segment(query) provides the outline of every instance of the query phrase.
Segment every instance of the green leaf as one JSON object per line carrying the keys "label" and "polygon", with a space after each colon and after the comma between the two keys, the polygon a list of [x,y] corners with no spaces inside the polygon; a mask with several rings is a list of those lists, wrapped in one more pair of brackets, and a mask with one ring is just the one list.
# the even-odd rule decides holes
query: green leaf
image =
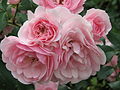
{"label": "green leaf", "polygon": [[116,54],[115,50],[111,47],[106,45],[100,46],[99,44],[99,46],[105,53],[107,60],[107,61],[111,61],[112,57]]}
{"label": "green leaf", "polygon": [[99,80],[105,79],[114,72],[114,69],[112,67],[108,66],[103,66],[103,68],[102,66],[100,70],[97,74],[97,76]]}
{"label": "green leaf", "polygon": [[9,21],[12,17],[12,14],[11,5],[9,5],[6,10],[7,10],[7,15],[9,19]]}
{"label": "green leaf", "polygon": [[22,10],[30,10],[34,11],[37,6],[38,5],[34,4],[32,0],[21,0],[21,3],[19,9]]}
{"label": "green leaf", "polygon": [[17,21],[22,24],[27,20],[27,15],[22,13],[17,13]]}
{"label": "green leaf", "polygon": [[109,51],[111,52],[106,52],[107,61],[111,61],[112,57],[116,54],[115,51]]}
{"label": "green leaf", "polygon": [[66,85],[59,85],[58,90],[68,90]]}
{"label": "green leaf", "polygon": [[1,3],[4,10],[6,10],[7,6],[7,0],[2,0]]}
{"label": "green leaf", "polygon": [[120,81],[114,81],[116,82],[109,83],[109,86],[114,90],[120,90]]}
{"label": "green leaf", "polygon": [[102,1],[99,0],[92,0],[97,4]]}
{"label": "green leaf", "polygon": [[114,50],[112,47],[105,45],[100,46],[100,45],[98,46],[105,52],[115,51]]}
{"label": "green leaf", "polygon": [[75,90],[85,90],[89,84],[88,82],[84,80],[85,81],[80,81],[79,83],[75,84]]}
{"label": "green leaf", "polygon": [[7,23],[7,16],[6,12],[0,12],[0,32],[6,27]]}
{"label": "green leaf", "polygon": [[96,77],[93,77],[91,80],[91,84],[94,86],[96,86],[98,83],[98,81]]}
{"label": "green leaf", "polygon": [[113,31],[115,32],[111,31],[107,36],[110,41],[115,47],[120,49],[120,32],[118,30],[117,32]]}

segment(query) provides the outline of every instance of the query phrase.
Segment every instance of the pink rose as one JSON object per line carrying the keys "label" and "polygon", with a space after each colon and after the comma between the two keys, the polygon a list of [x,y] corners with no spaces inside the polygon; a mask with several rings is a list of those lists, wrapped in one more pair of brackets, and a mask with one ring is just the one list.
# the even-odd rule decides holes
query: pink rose
{"label": "pink rose", "polygon": [[7,38],[3,39],[0,45],[0,48],[3,54],[2,55],[2,59],[6,64],[7,69],[11,71],[12,75],[21,82],[25,84],[28,84],[33,83],[37,81],[41,82],[45,82],[51,79],[53,72],[54,69],[56,64],[55,65],[54,60],[57,60],[57,55],[56,55],[44,48],[44,50],[41,48],[37,46],[27,46],[23,44],[20,43],[18,38],[13,36],[9,37],[5,37]]}
{"label": "pink rose", "polygon": [[42,84],[36,83],[35,84],[35,90],[59,90],[57,89],[58,87],[58,83],[50,82]]}
{"label": "pink rose", "polygon": [[33,0],[33,2],[39,5],[43,6],[47,8],[54,8],[58,6],[62,6],[68,8],[71,12],[75,13],[79,13],[84,10],[82,9],[84,8],[83,5],[84,4],[86,0]]}
{"label": "pink rose", "polygon": [[92,30],[92,34],[93,32],[94,39],[96,42],[100,40],[99,39],[102,37],[105,37],[111,29],[111,25],[108,14],[104,11],[99,9],[93,9],[95,8],[88,10],[85,16],[83,17],[91,23],[93,29]]}
{"label": "pink rose", "polygon": [[60,41],[59,41],[61,49],[62,49],[60,57],[60,63],[59,67],[54,73],[53,81],[60,81],[61,84],[67,83],[71,81],[71,83],[76,83],[82,80],[84,80],[90,77],[90,75],[95,75],[97,70],[98,72],[100,69],[100,65],[103,64],[101,65],[105,64],[106,60],[105,54],[104,53],[101,49],[97,47],[90,32],[92,28],[91,27],[90,23],[88,22],[83,18],[79,15],[74,15],[74,18],[69,19],[63,26],[63,29],[61,31],[61,36],[62,34]]}
{"label": "pink rose", "polygon": [[19,0],[8,0],[8,3],[11,4],[17,4],[21,1]]}
{"label": "pink rose", "polygon": [[[120,68],[117,67],[115,71],[106,79],[111,82],[111,81],[115,81],[116,78],[120,71]],[[106,66],[109,66],[116,67],[116,66],[118,63],[118,56],[114,55],[112,59],[109,63],[106,64]]]}
{"label": "pink rose", "polygon": [[[34,15],[31,11],[28,11],[28,21],[26,21],[20,29],[18,33],[18,36],[23,43],[29,45],[33,45],[38,44],[42,46],[47,45],[49,45],[56,42],[60,39],[61,36],[59,32],[61,28],[62,23],[70,17],[65,13],[69,12],[70,13],[66,8],[58,7],[54,9],[46,9],[42,7],[38,6],[40,7],[36,8]],[[60,11],[61,13],[61,14],[59,13]],[[65,16],[66,14],[66,18]]]}

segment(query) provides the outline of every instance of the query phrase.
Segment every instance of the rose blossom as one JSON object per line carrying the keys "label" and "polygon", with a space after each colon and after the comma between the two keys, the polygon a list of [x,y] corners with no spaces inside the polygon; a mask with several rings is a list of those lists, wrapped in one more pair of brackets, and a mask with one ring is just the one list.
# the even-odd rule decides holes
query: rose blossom
{"label": "rose blossom", "polygon": [[11,71],[12,75],[21,82],[25,84],[28,84],[36,82],[36,81],[43,82],[50,80],[52,76],[53,72],[54,69],[56,64],[54,64],[54,60],[57,60],[57,55],[55,55],[51,52],[44,48],[44,50],[41,48],[37,46],[31,47],[33,46],[27,46],[25,45],[20,43],[18,38],[13,36],[9,37],[5,37],[7,38],[3,39],[0,45],[0,48],[3,54],[2,55],[2,59],[6,64],[7,69]]}
{"label": "rose blossom", "polygon": [[35,90],[59,90],[57,89],[58,87],[58,83],[55,83],[50,81],[50,82],[42,84],[36,83],[35,84]]}
{"label": "rose blossom", "polygon": [[8,3],[11,4],[17,4],[21,1],[19,0],[8,0]]}
{"label": "rose blossom", "polygon": [[85,16],[84,17],[85,19],[89,21],[92,25],[92,29],[93,27],[92,31],[94,38],[94,39],[96,42],[100,40],[99,39],[102,37],[105,37],[111,29],[111,25],[108,14],[104,11],[99,9],[93,9],[95,8],[88,10]]}
{"label": "rose blossom", "polygon": [[71,12],[76,13],[78,13],[82,11],[84,7],[83,8],[83,4],[84,4],[86,0],[33,0],[33,2],[44,7],[49,8],[54,8],[58,6],[62,6],[68,8]]}
{"label": "rose blossom", "polygon": [[[61,36],[59,32],[61,28],[63,22],[69,18],[70,16],[69,17],[66,13],[69,11],[66,8],[58,7],[54,9],[46,9],[42,7],[38,6],[40,7],[36,8],[34,15],[31,11],[28,11],[28,21],[26,21],[20,29],[18,33],[18,36],[23,43],[29,45],[33,45],[38,44],[42,46],[46,45],[50,45],[50,44],[55,42],[59,40]],[[66,14],[66,18],[65,16]],[[59,13],[60,12],[62,13]]]}
{"label": "rose blossom", "polygon": [[95,72],[100,70],[100,66],[101,64],[105,64],[106,58],[104,53],[101,49],[97,47],[90,32],[92,28],[91,27],[90,23],[85,20],[85,19],[78,15],[74,15],[74,18],[69,19],[63,26],[63,29],[61,31],[62,35],[60,41],[59,41],[61,49],[62,49],[60,57],[60,64],[58,69],[54,72],[54,76],[52,80],[55,81],[60,81],[61,84],[67,83],[71,81],[71,83],[76,83],[82,80],[84,80],[91,76],[89,75],[94,75],[97,73]]}

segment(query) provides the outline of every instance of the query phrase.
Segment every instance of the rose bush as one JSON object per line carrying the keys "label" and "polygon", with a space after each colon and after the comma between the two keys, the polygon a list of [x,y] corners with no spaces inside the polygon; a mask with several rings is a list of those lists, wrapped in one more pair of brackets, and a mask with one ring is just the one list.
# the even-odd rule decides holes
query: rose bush
{"label": "rose bush", "polygon": [[[0,90],[62,90],[104,90],[102,89],[111,90],[119,90],[120,78],[119,74],[120,62],[120,43],[119,36],[120,38],[119,25],[119,18],[118,20],[119,14],[115,12],[119,12],[118,5],[114,9],[114,4],[120,2],[117,0],[113,1],[105,0],[103,1],[97,0],[17,0],[0,0],[0,41],[1,39],[0,48],[1,52],[0,69]],[[89,8],[94,7],[99,9]],[[85,1],[87,3],[84,5]],[[85,7],[84,9],[83,4]]]}
{"label": "rose bush", "polygon": [[[51,80],[48,78],[51,78],[53,73],[58,80],[62,83],[66,83],[72,81],[70,82],[75,83],[88,78],[91,75],[95,75],[96,71],[99,71],[100,67],[101,64],[105,64],[106,59],[105,55],[102,50],[99,49],[96,45],[94,41],[90,32],[91,28],[92,30],[90,23],[88,22],[82,17],[78,15],[75,15],[70,12],[66,8],[62,7],[58,7],[54,9],[46,9],[40,6],[35,10],[35,14],[29,11],[28,14],[28,21],[26,21],[20,29],[18,33],[18,40],[14,40],[15,37],[10,38],[10,36],[7,41],[6,37],[2,42],[1,45],[1,49],[3,53],[3,60],[6,61],[9,70],[12,71],[14,77],[18,78],[20,81],[24,81],[30,83],[37,81],[39,81],[38,82],[46,80],[44,81]],[[6,52],[14,51],[17,52],[16,50],[21,51],[21,46],[23,50],[26,46],[28,50],[25,49],[21,55],[21,53],[17,55],[16,56],[16,52],[11,59],[12,63],[8,62],[7,61],[8,61],[10,57]],[[20,63],[20,69],[19,66],[17,70],[12,70],[13,68],[11,64],[14,64],[13,61],[19,65],[19,61]],[[60,11],[65,12],[67,12],[65,14],[69,17],[64,17],[64,14],[59,15],[58,12]],[[46,46],[51,44],[56,47],[52,50],[51,47]],[[49,53],[54,53],[55,50],[56,55],[52,56],[49,55]],[[35,67],[27,68],[30,66],[34,65],[32,62],[36,62],[35,63]],[[24,56],[22,55],[27,51],[28,51],[28,54]],[[6,49],[4,50],[3,46],[6,46],[7,50]],[[71,19],[69,20],[66,18],[70,17]],[[19,60],[20,57],[20,60],[23,59],[21,63]],[[43,70],[41,71],[40,69],[42,66]],[[36,64],[40,62],[38,61],[42,62],[40,64]],[[12,41],[16,42],[17,43],[12,43]],[[39,69],[35,70],[37,66],[38,68]],[[80,20],[77,23],[76,20]],[[82,70],[81,67],[85,67]],[[57,46],[54,45],[56,42]],[[30,70],[34,72],[29,72]],[[61,73],[63,75],[60,75],[60,71]],[[23,79],[24,75],[26,77]],[[23,67],[24,65],[25,64],[25,68]],[[26,65],[27,63],[28,65],[27,67]],[[36,73],[33,71],[37,71]],[[38,74],[37,76],[34,74]],[[73,65],[69,64],[72,63]],[[77,65],[74,67],[72,66]],[[56,69],[55,74],[54,72]],[[57,57],[58,54],[59,57]],[[58,50],[55,49],[57,48]],[[32,49],[33,51],[30,50]],[[59,50],[60,52],[57,51]],[[37,55],[35,54],[38,53]]]}

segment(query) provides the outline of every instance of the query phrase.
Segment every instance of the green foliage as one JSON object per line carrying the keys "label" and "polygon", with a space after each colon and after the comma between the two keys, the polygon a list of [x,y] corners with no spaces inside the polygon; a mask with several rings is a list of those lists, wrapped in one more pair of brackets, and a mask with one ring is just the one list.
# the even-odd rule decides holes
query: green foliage
{"label": "green foliage", "polygon": [[116,82],[109,83],[109,86],[114,90],[120,90],[120,81],[114,81]]}
{"label": "green foliage", "polygon": [[90,84],[86,81],[82,81],[80,82],[76,84],[75,84],[74,88],[76,88],[76,90],[85,90],[85,88]]}
{"label": "green foliage", "polygon": [[110,41],[115,47],[119,49],[120,47],[120,31],[115,32],[114,30],[114,32],[112,31],[108,34],[108,38]]}
{"label": "green foliage", "polygon": [[0,6],[1,8],[2,6],[1,10],[2,9],[5,11],[7,7],[7,0],[2,0]]}
{"label": "green foliage", "polygon": [[30,10],[34,11],[37,6],[37,5],[32,2],[32,0],[22,0],[21,5],[20,3],[20,8],[18,9],[23,10]]}
{"label": "green foliage", "polygon": [[102,67],[101,68],[99,72],[98,71],[97,78],[100,80],[105,79],[114,72],[114,69],[112,67],[108,66],[104,66]]}
{"label": "green foliage", "polygon": [[105,52],[106,56],[108,62],[111,61],[112,58],[115,54],[116,56],[116,53],[114,49],[114,48],[111,47],[106,45],[100,45],[102,46],[99,45],[100,48]]}
{"label": "green foliage", "polygon": [[60,85],[58,90],[68,90],[67,86],[65,85]]}
{"label": "green foliage", "polygon": [[1,31],[5,28],[7,24],[7,22],[6,18],[7,20],[6,16],[7,16],[6,12],[0,12],[0,18],[1,16],[0,21],[0,31]]}
{"label": "green foliage", "polygon": [[6,4],[7,0],[2,0],[0,4],[0,32],[6,27],[7,23],[7,12],[6,14],[7,2]]}
{"label": "green foliage", "polygon": [[17,13],[17,17],[18,23],[19,23],[23,24],[27,19],[27,15],[23,13]]}

